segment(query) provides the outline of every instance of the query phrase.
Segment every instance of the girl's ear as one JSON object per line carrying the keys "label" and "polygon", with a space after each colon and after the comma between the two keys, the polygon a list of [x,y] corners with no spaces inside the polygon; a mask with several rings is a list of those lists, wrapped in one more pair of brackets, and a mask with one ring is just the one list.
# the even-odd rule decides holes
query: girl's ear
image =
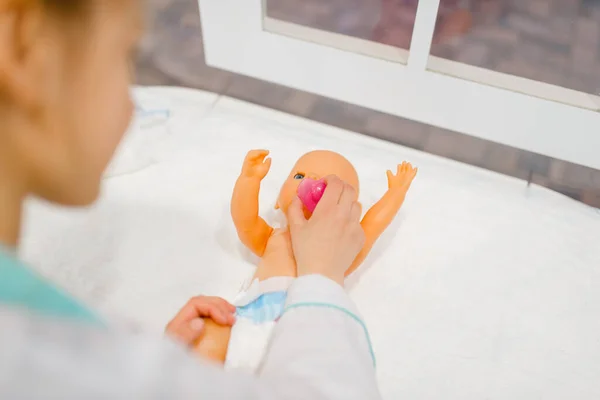
{"label": "girl's ear", "polygon": [[0,7],[0,86],[17,105],[29,108],[38,106],[40,98],[40,92],[44,87],[43,83],[51,73],[43,72],[50,69],[48,65],[42,65],[48,62],[48,40],[42,40],[44,36],[43,27],[43,15],[39,6],[18,6],[18,2],[14,5]]}

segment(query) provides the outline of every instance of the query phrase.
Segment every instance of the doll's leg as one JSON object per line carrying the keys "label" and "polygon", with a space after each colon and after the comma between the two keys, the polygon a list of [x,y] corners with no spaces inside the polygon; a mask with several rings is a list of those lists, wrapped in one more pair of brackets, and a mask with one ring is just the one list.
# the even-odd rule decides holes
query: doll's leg
{"label": "doll's leg", "polygon": [[211,319],[204,319],[205,325],[204,332],[201,337],[197,339],[193,346],[195,352],[204,358],[223,364],[225,362],[232,326],[225,326],[217,324]]}

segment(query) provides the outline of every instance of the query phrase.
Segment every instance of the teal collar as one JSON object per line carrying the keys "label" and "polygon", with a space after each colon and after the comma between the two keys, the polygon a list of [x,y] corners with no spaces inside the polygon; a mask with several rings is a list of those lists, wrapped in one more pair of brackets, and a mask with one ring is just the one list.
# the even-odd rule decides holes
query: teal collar
{"label": "teal collar", "polygon": [[16,252],[0,244],[0,304],[16,307],[21,307],[45,315],[64,317],[94,323],[100,322],[99,318],[87,308],[82,305],[76,300],[58,288],[26,266],[16,258]]}

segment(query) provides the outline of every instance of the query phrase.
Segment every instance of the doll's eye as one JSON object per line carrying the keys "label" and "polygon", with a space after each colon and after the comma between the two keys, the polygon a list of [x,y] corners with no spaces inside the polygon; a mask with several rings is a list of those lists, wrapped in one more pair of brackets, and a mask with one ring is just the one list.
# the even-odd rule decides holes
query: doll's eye
{"label": "doll's eye", "polygon": [[294,177],[294,179],[299,180],[303,179],[305,176],[305,175],[301,173],[297,173]]}

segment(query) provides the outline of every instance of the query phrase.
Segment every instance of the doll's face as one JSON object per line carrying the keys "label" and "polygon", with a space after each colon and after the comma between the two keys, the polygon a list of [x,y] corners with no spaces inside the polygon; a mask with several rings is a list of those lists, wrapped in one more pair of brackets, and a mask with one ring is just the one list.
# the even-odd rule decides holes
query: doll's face
{"label": "doll's face", "polygon": [[[297,195],[297,189],[303,179],[308,178],[317,180],[330,175],[335,175],[355,188],[358,197],[359,185],[358,177],[354,168],[350,162],[338,153],[322,150],[307,153],[298,160],[285,181],[280,192],[276,207],[279,208],[286,214],[290,204]],[[310,216],[309,210],[305,210],[306,217]]]}

